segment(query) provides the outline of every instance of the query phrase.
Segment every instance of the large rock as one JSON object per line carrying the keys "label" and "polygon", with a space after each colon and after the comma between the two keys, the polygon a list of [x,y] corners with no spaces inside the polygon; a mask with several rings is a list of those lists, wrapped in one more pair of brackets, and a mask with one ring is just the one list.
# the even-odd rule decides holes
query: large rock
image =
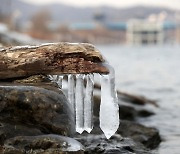
{"label": "large rock", "polygon": [[109,69],[102,65],[105,61],[100,53],[93,45],[85,43],[79,43],[75,44],[69,43],[52,43],[50,44],[45,44],[37,46],[22,46],[0,49],[0,79],[5,79],[19,77],[25,77],[33,75],[42,74],[65,74],[76,73],[74,74],[81,73],[109,73]]}
{"label": "large rock", "polygon": [[158,131],[154,128],[146,127],[140,124],[134,122],[121,120],[120,126],[118,130],[115,135],[113,135],[108,141],[105,137],[102,131],[99,126],[99,121],[98,117],[94,117],[94,121],[95,125],[91,134],[89,134],[85,132],[83,134],[79,135],[77,133],[76,139],[83,144],[85,148],[85,152],[89,154],[99,153],[112,154],[119,154],[117,153],[128,154],[134,153],[139,154],[148,154],[152,152],[148,149],[153,149],[157,147],[159,144],[161,140]]}
{"label": "large rock", "polygon": [[67,99],[61,90],[57,86],[55,83],[49,82],[49,79],[45,76],[41,75],[37,75],[22,79],[16,79],[5,80],[10,82],[9,83],[1,82],[0,85],[0,153],[9,154],[20,154],[24,153],[35,154],[64,154],[68,153],[77,154],[83,154],[83,146],[77,141],[72,138],[66,136],[73,136],[75,132],[75,128],[74,117],[72,113],[72,108]]}
{"label": "large rock", "polygon": [[117,135],[112,136],[109,140],[106,139],[104,135],[90,135],[80,136],[77,138],[76,139],[84,145],[85,149],[85,153],[90,154],[126,154],[130,154],[134,153],[139,154],[150,154],[151,152],[145,148],[144,147],[143,145],[139,143],[135,143],[132,139],[128,138],[123,138],[119,135],[115,134]]}
{"label": "large rock", "polygon": [[12,84],[0,84],[0,122],[1,126],[0,128],[1,142],[6,139],[12,137],[19,135],[38,135],[46,133],[53,133],[63,135],[65,136],[73,134],[75,129],[74,118],[72,112],[71,107],[61,90],[51,90],[54,88],[47,86],[45,90],[45,88],[33,86],[28,86],[16,85]]}
{"label": "large rock", "polygon": [[48,135],[30,136],[20,136],[16,137],[6,140],[6,141],[2,150],[2,153],[7,154],[33,154],[65,154],[69,153],[76,154],[83,154],[83,146],[77,141],[71,138],[57,135],[50,134]]}
{"label": "large rock", "polygon": [[126,105],[120,105],[119,112],[120,110],[120,119],[133,121],[137,119],[139,117],[147,117],[153,115],[154,115],[154,113],[148,110],[144,109],[136,109],[135,107]]}
{"label": "large rock", "polygon": [[[0,125],[0,145],[3,145],[6,140],[7,139],[17,136],[21,136],[25,135],[28,136],[39,135],[43,135],[44,133],[36,126],[24,124],[19,122],[20,123],[18,123],[11,121],[6,122],[2,122],[3,120],[1,120]],[[0,118],[2,119],[2,117]]]}
{"label": "large rock", "polygon": [[122,135],[124,137],[128,137],[132,138],[135,142],[139,142],[143,144],[146,147],[152,149],[156,148],[156,147],[160,144],[161,140],[158,129],[153,128],[144,126],[140,124],[134,122],[126,121],[122,120],[119,128],[117,132],[117,133]]}

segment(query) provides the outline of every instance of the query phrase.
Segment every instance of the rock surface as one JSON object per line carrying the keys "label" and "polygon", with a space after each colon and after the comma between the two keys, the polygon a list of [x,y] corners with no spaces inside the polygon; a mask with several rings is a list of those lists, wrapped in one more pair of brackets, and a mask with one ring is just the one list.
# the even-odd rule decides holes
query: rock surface
{"label": "rock surface", "polygon": [[28,46],[5,48],[0,50],[0,79],[4,79],[11,78],[28,76],[40,74],[56,74],[87,73],[108,73],[109,71],[103,64],[104,60],[105,61],[99,51],[92,45],[84,43],[79,44],[63,43],[48,44],[37,46]]}
{"label": "rock surface", "polygon": [[6,154],[25,154],[23,153],[30,154],[34,153],[37,154],[65,154],[69,153],[76,154],[83,154],[83,146],[77,141],[71,138],[57,135],[50,134],[48,135],[30,136],[20,136],[9,139],[5,142],[2,152]]}
{"label": "rock surface", "polygon": [[143,144],[146,147],[150,149],[154,149],[155,148],[160,144],[161,140],[158,130],[154,128],[148,127],[146,127],[140,124],[134,122],[126,121],[122,120],[124,121],[121,121],[121,124],[117,132],[117,133],[122,135],[124,137],[128,137],[132,138],[135,142],[139,142]]}
{"label": "rock surface", "polygon": [[[68,103],[66,98],[60,89],[58,89],[54,83],[49,83],[49,80],[45,76],[39,75],[21,79],[15,80],[10,83],[0,83],[0,135],[0,152],[9,154],[24,153],[39,153],[44,154],[75,153],[80,154],[85,152],[91,154],[97,153],[112,154],[120,153],[128,154],[132,153],[143,154],[148,154],[152,153],[148,149],[154,148],[160,143],[160,138],[157,130],[153,128],[149,128],[133,122],[121,120],[121,123],[116,135],[112,136],[110,140],[106,139],[99,127],[99,120],[98,115],[100,102],[99,97],[95,97],[95,125],[92,134],[86,134],[78,135],[73,139],[66,136],[72,136],[75,124],[74,123],[71,108]],[[137,113],[134,108],[129,114],[129,108],[126,110],[122,108],[127,116],[128,118],[131,113],[132,119]],[[74,147],[80,147],[75,150],[69,151],[69,149]]]}
{"label": "rock surface", "polygon": [[55,84],[50,83],[45,76],[35,76],[24,79],[12,81],[14,83],[0,83],[0,153],[9,154],[33,153],[46,154],[64,154],[68,153],[77,154],[83,154],[83,146],[77,141],[72,138],[68,138],[67,136],[73,136],[75,129],[75,125],[71,107],[62,91],[57,88]]}
{"label": "rock surface", "polygon": [[143,145],[139,143],[135,143],[132,139],[126,138],[120,137],[122,136],[115,134],[117,135],[112,136],[109,140],[106,139],[104,135],[89,135],[77,138],[75,138],[85,146],[85,153],[90,154],[126,154],[130,154],[134,153],[139,154],[150,154],[151,152],[145,148],[144,147]]}
{"label": "rock surface", "polygon": [[67,102],[66,98],[60,90],[59,93],[58,93],[54,91],[45,89],[43,88],[32,86],[10,85],[4,84],[6,85],[0,86],[0,120],[7,122],[13,121],[14,122],[33,125],[33,124],[38,126],[38,124],[42,131],[54,133],[62,135],[68,135],[74,129],[74,125],[73,116],[71,113],[71,108],[69,104]]}

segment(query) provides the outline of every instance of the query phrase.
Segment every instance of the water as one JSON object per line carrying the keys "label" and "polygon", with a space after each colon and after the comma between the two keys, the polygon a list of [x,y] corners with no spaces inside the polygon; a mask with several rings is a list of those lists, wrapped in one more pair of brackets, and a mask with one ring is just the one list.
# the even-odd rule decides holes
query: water
{"label": "water", "polygon": [[155,152],[162,154],[180,154],[180,117],[179,113],[180,109],[180,68],[179,70],[180,62],[180,46],[150,46],[138,47],[118,46],[97,46],[98,48],[107,59],[110,63],[115,69],[116,75],[116,87],[121,90],[127,92],[134,94],[143,95],[149,98],[158,100],[159,109],[150,105],[146,107],[151,110],[157,114],[148,118],[143,118],[138,120],[145,125],[155,127],[160,130],[160,133],[163,139],[163,141]]}

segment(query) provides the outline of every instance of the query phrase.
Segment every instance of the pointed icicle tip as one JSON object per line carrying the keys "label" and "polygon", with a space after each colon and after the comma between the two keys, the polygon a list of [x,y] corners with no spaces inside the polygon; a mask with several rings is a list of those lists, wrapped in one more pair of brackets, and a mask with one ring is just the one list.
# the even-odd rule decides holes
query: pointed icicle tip
{"label": "pointed icicle tip", "polygon": [[119,127],[119,110],[118,101],[115,89],[115,80],[113,70],[109,72],[111,73],[107,75],[102,75],[101,78],[101,96],[100,113],[100,127],[101,129],[104,133],[107,139],[108,139],[113,135],[114,135],[117,130]]}

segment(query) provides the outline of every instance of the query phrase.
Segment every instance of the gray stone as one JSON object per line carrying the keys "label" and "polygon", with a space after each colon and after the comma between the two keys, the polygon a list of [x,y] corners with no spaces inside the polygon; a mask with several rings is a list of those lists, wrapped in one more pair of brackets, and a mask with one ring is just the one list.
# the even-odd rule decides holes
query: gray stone
{"label": "gray stone", "polygon": [[[0,121],[2,125],[0,128],[1,138],[4,138],[4,140],[9,137],[13,137],[18,135],[35,135],[45,133],[51,133],[63,135],[65,136],[73,134],[75,129],[74,118],[72,112],[71,107],[61,90],[56,91],[48,89],[32,86],[27,86],[8,84],[0,85]],[[29,133],[31,129],[33,133]]]}
{"label": "gray stone", "polygon": [[147,127],[137,123],[123,120],[120,125],[119,129],[118,129],[117,133],[122,135],[124,137],[128,137],[132,138],[135,142],[139,142],[143,144],[146,147],[152,149],[156,148],[159,144],[160,144],[161,140],[159,133],[159,131],[157,129],[149,127]]}
{"label": "gray stone", "polygon": [[77,141],[71,138],[57,135],[50,134],[48,135],[30,136],[20,136],[16,137],[6,140],[5,145],[4,143],[4,148],[2,152],[5,154],[29,154],[65,154],[69,153],[78,154],[83,154],[83,146]]}
{"label": "gray stone", "polygon": [[127,138],[123,138],[119,135],[117,135],[117,134],[113,136],[108,140],[106,139],[104,135],[94,135],[90,134],[92,135],[86,135],[77,137],[76,139],[84,145],[85,149],[85,153],[90,154],[126,154],[130,154],[134,153],[139,154],[150,154],[151,152],[145,148],[144,147],[143,145],[139,143],[135,143],[132,139]]}

